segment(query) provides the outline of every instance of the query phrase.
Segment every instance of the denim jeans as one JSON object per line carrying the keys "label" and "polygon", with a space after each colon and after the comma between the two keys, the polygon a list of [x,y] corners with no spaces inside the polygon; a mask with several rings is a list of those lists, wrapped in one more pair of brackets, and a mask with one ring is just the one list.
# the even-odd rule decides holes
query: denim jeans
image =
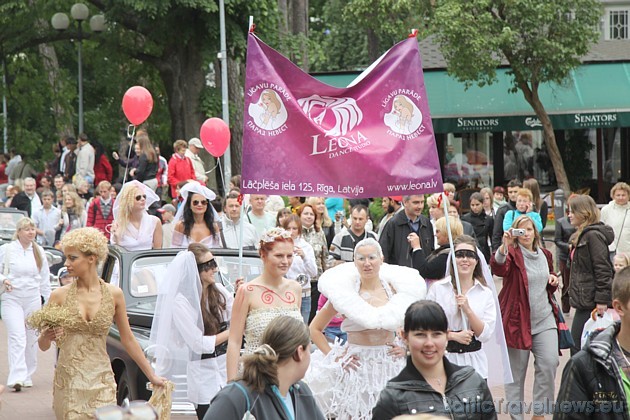
{"label": "denim jeans", "polygon": [[311,309],[311,297],[310,295],[308,296],[302,297],[301,308],[301,314],[303,318],[305,324],[308,325],[309,318]]}
{"label": "denim jeans", "polygon": [[329,326],[324,329],[324,334],[328,341],[333,342],[334,342],[336,337],[340,339],[342,344],[346,342],[347,340],[347,333],[342,331],[340,327],[331,327]]}

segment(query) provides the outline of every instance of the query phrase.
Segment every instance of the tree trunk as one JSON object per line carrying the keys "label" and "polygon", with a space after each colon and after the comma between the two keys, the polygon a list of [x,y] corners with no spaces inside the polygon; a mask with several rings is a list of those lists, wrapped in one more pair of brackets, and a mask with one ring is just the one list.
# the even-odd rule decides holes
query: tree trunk
{"label": "tree trunk", "polygon": [[571,194],[571,189],[562,158],[556,140],[552,123],[547,112],[539,98],[537,88],[533,89],[522,89],[526,100],[532,107],[543,126],[548,154],[555,172],[558,187],[564,191],[566,198]]}
{"label": "tree trunk", "polygon": [[54,47],[47,44],[41,44],[37,47],[42,58],[43,65],[47,73],[47,78],[53,92],[52,98],[53,102],[51,105],[52,111],[55,119],[57,131],[60,137],[65,136],[74,136],[74,132],[72,114],[68,112],[59,99],[62,95],[64,83],[64,79],[59,77],[59,64]]}
{"label": "tree trunk", "polygon": [[241,174],[242,170],[242,148],[243,126],[243,111],[244,107],[243,90],[243,83],[244,65],[239,61],[233,59],[233,54],[228,54],[228,92],[230,100],[230,121],[231,141],[230,143],[232,175]]}
{"label": "tree trunk", "polygon": [[308,48],[306,41],[308,34],[308,0],[295,0],[291,2],[292,6],[291,30],[294,35],[303,35],[300,46],[301,54],[301,67],[306,73],[309,67]]}
{"label": "tree trunk", "polygon": [[280,38],[285,37],[289,32],[288,28],[289,28],[288,22],[289,22],[288,8],[287,4],[287,0],[278,0],[279,23],[279,32]]}
{"label": "tree trunk", "polygon": [[381,54],[379,50],[379,40],[378,36],[372,28],[368,28],[367,32],[368,48],[368,52],[369,62],[373,62],[377,60]]}
{"label": "tree trunk", "polygon": [[173,140],[180,139],[188,140],[193,137],[198,137],[203,120],[203,116],[199,108],[200,94],[205,84],[205,74],[200,46],[191,42],[181,48],[176,48],[165,51],[161,59],[154,63],[158,70],[166,90],[168,101],[168,105],[172,123],[171,130]]}

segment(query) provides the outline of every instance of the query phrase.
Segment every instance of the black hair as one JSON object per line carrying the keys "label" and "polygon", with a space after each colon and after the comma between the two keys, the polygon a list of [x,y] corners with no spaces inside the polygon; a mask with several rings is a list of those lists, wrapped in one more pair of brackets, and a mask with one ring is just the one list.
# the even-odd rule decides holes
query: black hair
{"label": "black hair", "polygon": [[426,300],[421,300],[412,304],[406,311],[404,319],[404,330],[405,334],[415,330],[420,330],[441,331],[446,332],[448,329],[448,321],[445,313],[442,307],[437,302]]}
{"label": "black hair", "polygon": [[[184,205],[183,218],[184,231],[184,235],[189,236],[195,222],[194,217],[191,206],[192,204],[192,198],[195,193],[189,192],[187,199]],[[210,232],[212,236],[216,235],[217,231],[214,222],[214,212],[210,202],[205,196],[204,198],[208,203],[205,211],[203,217],[204,221]]]}

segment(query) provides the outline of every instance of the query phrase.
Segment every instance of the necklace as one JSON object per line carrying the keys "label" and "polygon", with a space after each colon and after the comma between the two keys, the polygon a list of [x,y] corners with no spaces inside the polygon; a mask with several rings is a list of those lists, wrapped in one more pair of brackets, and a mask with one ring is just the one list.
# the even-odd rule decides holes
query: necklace
{"label": "necklace", "polygon": [[617,338],[616,341],[616,342],[626,363],[627,366],[630,366],[630,363],[625,353],[627,353],[626,352],[622,346],[620,344]]}

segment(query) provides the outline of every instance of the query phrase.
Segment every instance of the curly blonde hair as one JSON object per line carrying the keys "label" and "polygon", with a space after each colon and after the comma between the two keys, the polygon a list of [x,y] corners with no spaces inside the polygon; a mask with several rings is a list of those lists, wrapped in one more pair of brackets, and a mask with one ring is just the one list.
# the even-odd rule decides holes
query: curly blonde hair
{"label": "curly blonde hair", "polygon": [[64,235],[61,242],[62,248],[71,247],[76,249],[88,256],[95,255],[99,263],[103,262],[107,256],[108,252],[108,241],[104,234],[96,228],[90,227],[86,227],[73,230]]}

